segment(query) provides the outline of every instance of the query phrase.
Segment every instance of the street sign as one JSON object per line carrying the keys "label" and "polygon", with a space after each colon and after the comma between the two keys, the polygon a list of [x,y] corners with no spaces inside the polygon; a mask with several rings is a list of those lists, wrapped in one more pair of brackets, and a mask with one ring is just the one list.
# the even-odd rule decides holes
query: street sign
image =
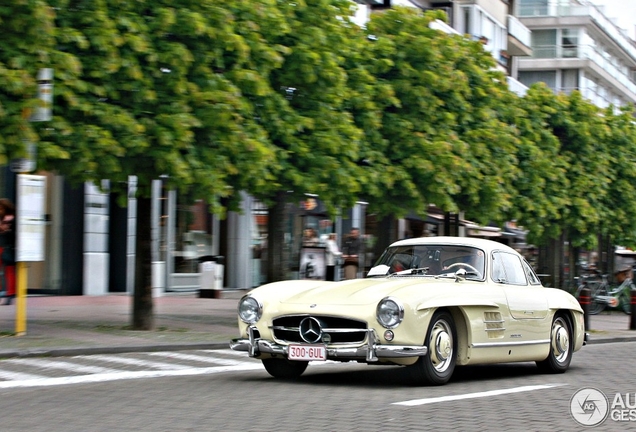
{"label": "street sign", "polygon": [[16,250],[18,262],[37,261],[44,261],[44,243],[46,223],[45,210],[45,197],[46,177],[37,175],[32,175],[18,174],[17,180],[16,221]]}
{"label": "street sign", "polygon": [[37,107],[30,120],[35,122],[44,121],[50,121],[52,117],[53,91],[53,68],[43,68],[39,70],[37,78],[38,88],[38,98],[43,102],[42,106]]}
{"label": "street sign", "polygon": [[36,167],[36,153],[37,149],[34,143],[27,142],[25,145],[27,152],[26,157],[22,158],[17,158],[10,161],[10,168],[12,172],[17,173],[29,173],[35,171]]}

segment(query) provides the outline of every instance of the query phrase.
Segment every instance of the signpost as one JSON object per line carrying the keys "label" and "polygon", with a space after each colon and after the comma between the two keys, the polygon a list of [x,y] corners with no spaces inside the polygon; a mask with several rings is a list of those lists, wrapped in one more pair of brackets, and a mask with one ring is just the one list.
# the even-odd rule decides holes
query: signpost
{"label": "signpost", "polygon": [[[25,143],[27,151],[27,156],[20,159],[14,159],[10,165],[12,171],[16,173],[16,290],[16,313],[15,332],[18,337],[26,334],[27,262],[44,261],[45,215],[45,196],[46,180],[44,176],[26,174],[36,170],[36,143]],[[22,114],[32,122],[50,121],[52,116],[53,90],[53,68],[41,68],[38,73],[37,79],[38,85],[38,98],[43,102],[30,117],[28,111]]]}
{"label": "signpost", "polygon": [[16,228],[16,263],[17,269],[16,304],[16,320],[15,331],[18,336],[26,334],[26,304],[27,282],[27,262],[44,261],[45,215],[45,199],[46,177],[37,175],[17,174]]}

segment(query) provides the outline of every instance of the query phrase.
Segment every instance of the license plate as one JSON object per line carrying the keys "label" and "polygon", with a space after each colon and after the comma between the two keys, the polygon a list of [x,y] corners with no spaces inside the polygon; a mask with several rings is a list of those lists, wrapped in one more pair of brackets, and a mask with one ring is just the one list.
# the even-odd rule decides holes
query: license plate
{"label": "license plate", "polygon": [[325,346],[321,345],[289,345],[288,350],[288,360],[307,361],[326,361],[326,351]]}

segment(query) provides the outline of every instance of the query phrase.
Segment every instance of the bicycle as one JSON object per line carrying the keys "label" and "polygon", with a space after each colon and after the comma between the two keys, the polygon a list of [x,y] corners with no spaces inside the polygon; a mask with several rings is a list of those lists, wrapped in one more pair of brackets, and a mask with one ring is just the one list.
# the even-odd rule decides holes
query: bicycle
{"label": "bicycle", "polygon": [[631,291],[636,289],[636,287],[630,277],[626,277],[620,285],[607,291],[604,286],[602,290],[596,292],[596,301],[599,305],[603,305],[601,311],[607,307],[611,309],[620,309],[626,314],[631,315]]}
{"label": "bicycle", "polygon": [[600,281],[597,274],[584,274],[579,278],[575,278],[575,280],[580,280],[575,295],[576,299],[580,298],[582,289],[587,288],[590,290],[590,305],[589,312],[591,315],[595,315],[603,311],[607,305],[605,299],[599,300],[599,296],[603,296],[608,294],[609,289],[608,274],[601,275]]}
{"label": "bicycle", "polygon": [[576,292],[576,297],[579,298],[583,288],[590,288],[590,306],[589,311],[590,315],[594,315],[598,314],[607,308],[614,309],[620,309],[626,314],[631,314],[631,290],[636,288],[630,275],[632,270],[628,273],[622,270],[623,278],[621,284],[613,288],[610,287],[607,274],[601,275],[601,281],[599,282],[595,278],[584,275],[581,280]]}

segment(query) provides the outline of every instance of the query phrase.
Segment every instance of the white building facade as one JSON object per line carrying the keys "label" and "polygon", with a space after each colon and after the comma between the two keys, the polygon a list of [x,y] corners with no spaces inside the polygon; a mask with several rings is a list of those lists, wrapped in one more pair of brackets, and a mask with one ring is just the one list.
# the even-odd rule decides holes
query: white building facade
{"label": "white building facade", "polygon": [[580,91],[584,97],[603,108],[612,105],[616,107],[636,103],[636,46],[626,32],[605,16],[599,8],[587,1],[559,0],[518,0],[516,13],[523,24],[532,31],[531,43],[533,52],[530,57],[519,59],[518,66],[518,80],[528,86],[536,82],[544,82],[556,92],[570,93],[575,90]]}

